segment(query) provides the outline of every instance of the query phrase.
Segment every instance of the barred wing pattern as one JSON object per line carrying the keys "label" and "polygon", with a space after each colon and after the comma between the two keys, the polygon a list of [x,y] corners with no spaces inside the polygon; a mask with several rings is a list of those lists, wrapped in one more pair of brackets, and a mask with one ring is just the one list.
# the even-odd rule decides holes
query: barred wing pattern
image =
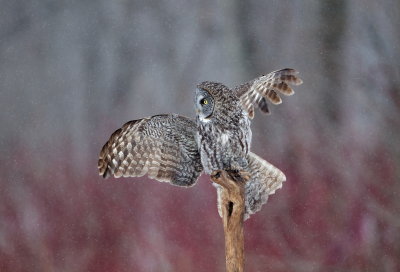
{"label": "barred wing pattern", "polygon": [[197,179],[203,170],[195,138],[195,134],[197,130],[195,122],[188,118],[174,114],[165,114],[145,118],[128,122],[112,134],[110,138],[101,150],[98,163],[99,173],[104,177],[113,176],[117,178],[122,177],[140,177],[147,174],[149,178],[164,182],[169,182],[174,185],[183,186],[188,187],[194,185]]}
{"label": "barred wing pattern", "polygon": [[[282,171],[260,157],[250,151],[247,158],[249,164],[247,170],[250,174],[251,178],[245,185],[245,209],[244,220],[248,219],[250,215],[256,213],[261,209],[262,205],[266,203],[269,195],[274,194],[276,190],[280,189],[286,178]],[[221,186],[217,185],[218,202],[218,210],[220,215],[222,216],[221,209]]]}
{"label": "barred wing pattern", "polygon": [[279,93],[289,96],[294,94],[293,90],[288,84],[297,85],[302,84],[302,80],[297,77],[298,72],[293,69],[288,68],[276,71],[275,71],[234,88],[234,90],[241,101],[242,107],[247,111],[250,118],[254,118],[254,107],[258,107],[263,113],[269,113],[269,107],[268,109],[267,99],[274,104],[280,104],[282,100]]}
{"label": "barred wing pattern", "polygon": [[245,187],[246,203],[246,212],[245,217],[246,219],[252,214],[256,213],[261,209],[262,205],[266,203],[268,199],[268,196],[275,193],[275,191],[281,188],[284,181],[286,181],[286,177],[283,172],[265,160],[250,151],[247,157],[249,163],[248,170],[251,175],[251,179],[247,182]]}

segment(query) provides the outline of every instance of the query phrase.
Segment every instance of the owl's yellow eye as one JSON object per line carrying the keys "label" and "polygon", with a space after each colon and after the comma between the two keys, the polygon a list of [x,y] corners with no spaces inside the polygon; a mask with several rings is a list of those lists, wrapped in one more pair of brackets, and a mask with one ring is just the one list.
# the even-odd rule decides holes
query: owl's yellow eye
{"label": "owl's yellow eye", "polygon": [[200,102],[200,103],[205,105],[208,104],[208,100],[206,99],[202,99]]}

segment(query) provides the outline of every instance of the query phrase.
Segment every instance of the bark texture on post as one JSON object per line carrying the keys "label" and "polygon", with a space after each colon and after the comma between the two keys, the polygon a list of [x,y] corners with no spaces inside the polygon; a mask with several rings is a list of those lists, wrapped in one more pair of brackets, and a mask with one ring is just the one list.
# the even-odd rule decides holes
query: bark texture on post
{"label": "bark texture on post", "polygon": [[244,272],[244,239],[243,228],[245,205],[244,185],[249,178],[248,173],[243,172],[233,176],[233,175],[224,171],[214,171],[211,176],[212,181],[222,186],[221,203],[222,217],[224,229],[225,241],[226,265],[227,272]]}

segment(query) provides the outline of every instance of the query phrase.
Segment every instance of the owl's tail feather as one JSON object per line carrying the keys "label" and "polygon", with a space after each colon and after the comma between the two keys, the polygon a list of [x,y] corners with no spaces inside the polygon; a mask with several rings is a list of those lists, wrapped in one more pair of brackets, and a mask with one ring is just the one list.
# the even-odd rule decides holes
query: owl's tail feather
{"label": "owl's tail feather", "polygon": [[281,188],[284,181],[286,181],[286,178],[282,171],[277,168],[265,160],[253,153],[249,152],[247,158],[249,165],[247,170],[251,176],[250,180],[246,183],[245,190],[245,195],[246,199],[245,204],[245,219],[249,218],[250,215],[256,213],[261,209],[262,205],[266,203],[268,199],[268,196],[275,193],[275,191]]}
{"label": "owl's tail feather", "polygon": [[[260,157],[253,153],[249,152],[247,156],[248,164],[248,168],[245,170],[250,173],[251,179],[245,184],[245,211],[244,220],[248,219],[253,214],[257,212],[261,209],[262,205],[266,203],[269,195],[274,194],[276,190],[280,189],[286,178],[282,171]],[[221,204],[221,194],[222,188],[217,184],[218,202],[218,210],[220,215],[222,216],[220,202]]]}

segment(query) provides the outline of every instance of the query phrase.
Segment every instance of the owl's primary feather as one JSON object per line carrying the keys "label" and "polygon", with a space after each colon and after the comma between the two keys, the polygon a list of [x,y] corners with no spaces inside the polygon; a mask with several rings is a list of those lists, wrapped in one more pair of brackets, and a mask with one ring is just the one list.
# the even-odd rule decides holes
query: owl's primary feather
{"label": "owl's primary feather", "polygon": [[108,142],[103,146],[98,163],[99,173],[105,177],[112,176],[117,177],[139,177],[147,174],[151,178],[180,186],[190,186],[194,185],[203,168],[200,161],[200,157],[195,139],[196,127],[194,121],[188,118],[174,114],[164,114],[141,119],[128,122],[112,134]]}
{"label": "owl's primary feather", "polygon": [[267,98],[272,104],[280,104],[282,100],[279,93],[289,96],[294,94],[293,90],[288,84],[297,85],[302,84],[302,80],[297,76],[298,72],[293,69],[287,68],[281,70],[275,71],[255,79],[239,86],[234,89],[234,91],[240,99],[243,107],[248,113],[250,118],[254,118],[254,107],[258,107],[263,113],[269,113],[267,102]]}

